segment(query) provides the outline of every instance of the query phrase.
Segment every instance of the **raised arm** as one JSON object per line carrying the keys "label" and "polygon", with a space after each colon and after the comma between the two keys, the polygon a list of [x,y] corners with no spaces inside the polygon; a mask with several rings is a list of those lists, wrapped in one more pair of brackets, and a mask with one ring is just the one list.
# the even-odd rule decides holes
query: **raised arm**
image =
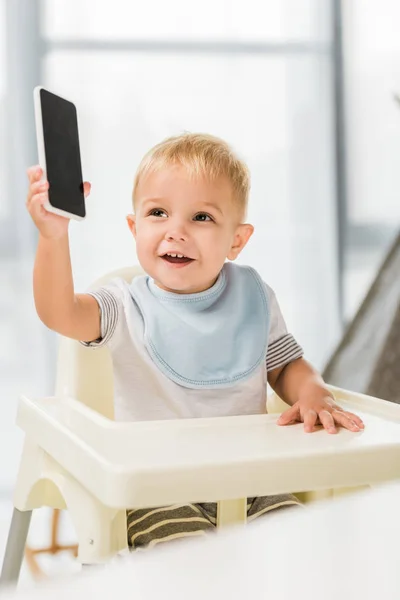
{"label": "raised arm", "polygon": [[[40,167],[33,167],[28,170],[29,188],[27,199],[27,208],[39,232],[37,251],[35,261],[33,283],[35,305],[38,315],[44,324],[51,329],[65,336],[79,340],[91,341],[100,338],[100,318],[99,307],[96,300],[92,296],[85,294],[75,294],[71,264],[68,233],[69,219],[47,212],[43,205],[47,199],[48,182],[41,180],[42,172]],[[85,195],[90,194],[90,184],[85,183]]]}

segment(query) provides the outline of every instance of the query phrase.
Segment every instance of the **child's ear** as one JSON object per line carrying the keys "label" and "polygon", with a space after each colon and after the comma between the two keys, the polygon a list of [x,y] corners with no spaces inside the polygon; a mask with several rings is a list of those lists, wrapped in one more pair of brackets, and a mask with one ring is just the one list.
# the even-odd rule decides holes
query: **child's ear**
{"label": "child's ear", "polygon": [[126,220],[129,228],[135,239],[136,239],[136,216],[133,214],[129,214],[128,216],[127,214]]}
{"label": "child's ear", "polygon": [[240,224],[237,228],[234,238],[233,244],[227,256],[228,260],[235,260],[243,249],[247,243],[254,231],[254,227],[250,224]]}

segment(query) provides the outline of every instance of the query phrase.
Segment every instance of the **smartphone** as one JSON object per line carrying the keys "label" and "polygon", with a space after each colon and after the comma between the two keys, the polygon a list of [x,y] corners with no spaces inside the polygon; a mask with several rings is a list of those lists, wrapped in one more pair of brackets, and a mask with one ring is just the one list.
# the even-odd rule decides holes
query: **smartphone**
{"label": "smartphone", "polygon": [[83,220],[86,215],[85,200],[83,190],[83,183],[76,107],[72,102],[49,91],[38,85],[34,90],[34,103],[39,164],[43,171],[43,178],[49,182],[48,201],[44,206],[47,211],[70,219]]}

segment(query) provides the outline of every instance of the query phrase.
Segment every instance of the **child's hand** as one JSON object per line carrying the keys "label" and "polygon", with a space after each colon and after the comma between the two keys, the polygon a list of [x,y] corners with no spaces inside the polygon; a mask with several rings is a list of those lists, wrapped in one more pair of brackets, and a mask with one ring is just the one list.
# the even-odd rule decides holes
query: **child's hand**
{"label": "child's hand", "polygon": [[318,425],[322,426],[330,433],[337,433],[337,425],[354,432],[358,432],[364,430],[364,425],[361,419],[356,415],[344,410],[334,402],[331,396],[327,396],[322,398],[300,400],[282,414],[278,420],[278,424],[283,426],[298,422],[304,422],[304,431],[309,432],[315,431]]}
{"label": "child's hand", "polygon": [[[48,199],[48,193],[49,185],[47,181],[41,181],[42,170],[39,166],[29,167],[27,172],[29,181],[29,186],[26,204],[28,210],[41,235],[45,238],[50,239],[56,239],[62,237],[67,234],[69,223],[69,219],[49,212],[43,206]],[[91,187],[89,183],[84,182],[84,193],[85,197],[89,196]]]}

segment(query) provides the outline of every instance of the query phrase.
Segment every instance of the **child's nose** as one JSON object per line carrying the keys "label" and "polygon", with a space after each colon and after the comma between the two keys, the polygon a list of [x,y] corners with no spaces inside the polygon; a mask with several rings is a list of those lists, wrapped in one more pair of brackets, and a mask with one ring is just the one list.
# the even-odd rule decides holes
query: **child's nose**
{"label": "child's nose", "polygon": [[186,236],[182,233],[172,232],[174,233],[170,232],[166,235],[166,239],[169,241],[186,241]]}
{"label": "child's nose", "polygon": [[181,225],[176,224],[174,227],[169,228],[166,234],[165,238],[169,241],[186,241],[188,238],[187,233],[184,227]]}

